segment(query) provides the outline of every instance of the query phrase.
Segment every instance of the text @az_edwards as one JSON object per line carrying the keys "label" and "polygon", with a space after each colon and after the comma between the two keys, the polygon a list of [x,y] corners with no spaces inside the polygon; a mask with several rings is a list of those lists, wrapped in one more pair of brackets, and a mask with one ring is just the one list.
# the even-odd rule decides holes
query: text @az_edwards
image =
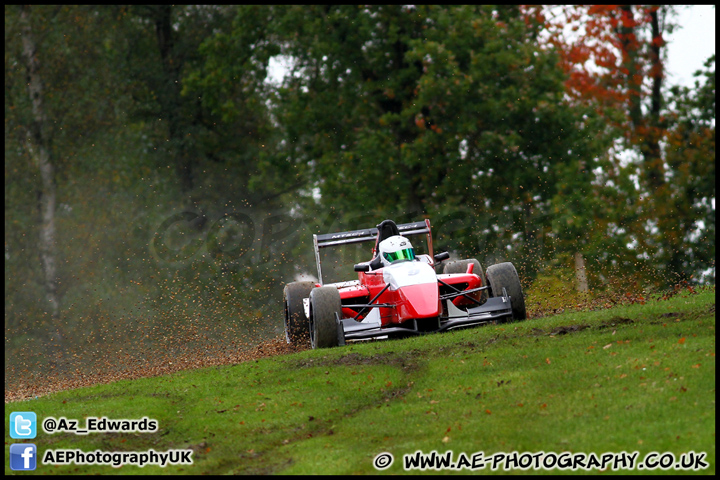
{"label": "text @az_edwards", "polygon": [[73,419],[48,417],[43,420],[42,425],[44,431],[48,434],[53,434],[59,432],[73,433],[83,435],[90,433],[155,433],[158,429],[158,421],[144,416],[141,420],[131,419],[110,419],[106,417],[87,417],[85,421],[85,427],[80,427],[80,421]]}

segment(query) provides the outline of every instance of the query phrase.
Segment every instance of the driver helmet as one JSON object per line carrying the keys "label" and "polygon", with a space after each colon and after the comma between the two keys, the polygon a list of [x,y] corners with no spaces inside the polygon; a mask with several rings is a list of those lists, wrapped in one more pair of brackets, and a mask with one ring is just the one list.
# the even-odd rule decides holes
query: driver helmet
{"label": "driver helmet", "polygon": [[383,266],[387,266],[397,262],[411,260],[415,260],[415,254],[412,245],[408,239],[400,235],[395,235],[383,240],[379,245],[379,250]]}

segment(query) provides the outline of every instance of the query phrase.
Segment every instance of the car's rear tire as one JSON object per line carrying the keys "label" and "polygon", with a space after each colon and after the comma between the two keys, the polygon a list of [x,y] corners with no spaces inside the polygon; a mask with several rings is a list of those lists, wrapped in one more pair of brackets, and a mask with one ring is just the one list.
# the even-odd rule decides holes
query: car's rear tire
{"label": "car's rear tire", "polygon": [[288,344],[308,346],[310,338],[309,325],[309,320],[305,313],[303,303],[303,299],[309,297],[312,290],[315,286],[314,282],[293,282],[285,286],[283,294],[284,312],[285,316],[284,321],[286,340]]}
{"label": "car's rear tire", "polygon": [[513,264],[508,262],[498,264],[487,267],[486,274],[492,297],[498,297],[503,295],[503,287],[511,298],[512,320],[518,321],[527,319],[525,303],[521,286],[517,272]]}
{"label": "car's rear tire", "polygon": [[311,345],[313,349],[334,347],[339,345],[338,330],[336,318],[341,318],[342,312],[341,299],[338,290],[334,287],[320,287],[312,290],[310,294],[310,335]]}
{"label": "car's rear tire", "polygon": [[[443,269],[443,274],[449,274],[466,273],[469,264],[473,263],[473,274],[479,275],[481,282],[481,286],[485,286],[487,282],[484,272],[479,261],[473,258],[474,259],[468,259],[450,262],[445,265]],[[482,290],[474,297],[482,303],[483,303],[487,300],[488,296],[487,290]]]}

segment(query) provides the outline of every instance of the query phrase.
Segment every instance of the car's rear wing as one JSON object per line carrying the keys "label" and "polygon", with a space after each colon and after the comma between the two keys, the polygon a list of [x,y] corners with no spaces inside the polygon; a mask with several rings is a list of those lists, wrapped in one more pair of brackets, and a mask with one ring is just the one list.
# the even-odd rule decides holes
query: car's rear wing
{"label": "car's rear wing", "polygon": [[[377,227],[373,228],[334,233],[320,234],[314,234],[313,237],[314,248],[318,272],[318,282],[323,285],[320,255],[320,249],[323,248],[372,241],[376,240],[378,233]],[[397,225],[400,235],[407,236],[425,234],[427,239],[428,253],[432,259],[433,256],[431,227],[429,218],[421,221]]]}

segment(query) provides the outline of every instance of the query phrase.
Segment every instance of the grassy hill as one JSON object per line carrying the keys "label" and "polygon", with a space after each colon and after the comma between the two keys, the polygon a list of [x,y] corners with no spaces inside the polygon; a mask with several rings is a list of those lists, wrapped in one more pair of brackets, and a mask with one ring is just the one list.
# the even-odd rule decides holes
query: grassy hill
{"label": "grassy hill", "polygon": [[[35,474],[346,474],[403,473],[403,454],[452,451],[453,458],[482,451],[486,457],[497,452],[572,452],[576,453],[639,452],[639,461],[649,452],[672,452],[678,460],[683,452],[706,452],[704,474],[715,474],[715,291],[711,288],[696,294],[687,293],[667,299],[595,311],[567,313],[516,323],[462,330],[395,341],[377,341],[318,351],[308,351],[236,364],[78,389],[5,405],[7,460],[10,443],[23,442],[9,437],[10,412],[35,411],[39,423],[48,417],[78,419],[83,427],[87,417],[107,417],[111,419],[156,419],[159,427],[155,433],[46,434],[39,426],[37,438],[25,442],[37,444],[40,459],[48,449],[72,448],[85,451],[132,452],[192,449],[193,465],[158,466],[38,465]],[[394,455],[394,463],[380,473],[374,468],[373,459],[383,451]],[[475,473],[539,473],[534,470],[492,471],[489,466]],[[13,473],[6,460],[5,473]]]}

